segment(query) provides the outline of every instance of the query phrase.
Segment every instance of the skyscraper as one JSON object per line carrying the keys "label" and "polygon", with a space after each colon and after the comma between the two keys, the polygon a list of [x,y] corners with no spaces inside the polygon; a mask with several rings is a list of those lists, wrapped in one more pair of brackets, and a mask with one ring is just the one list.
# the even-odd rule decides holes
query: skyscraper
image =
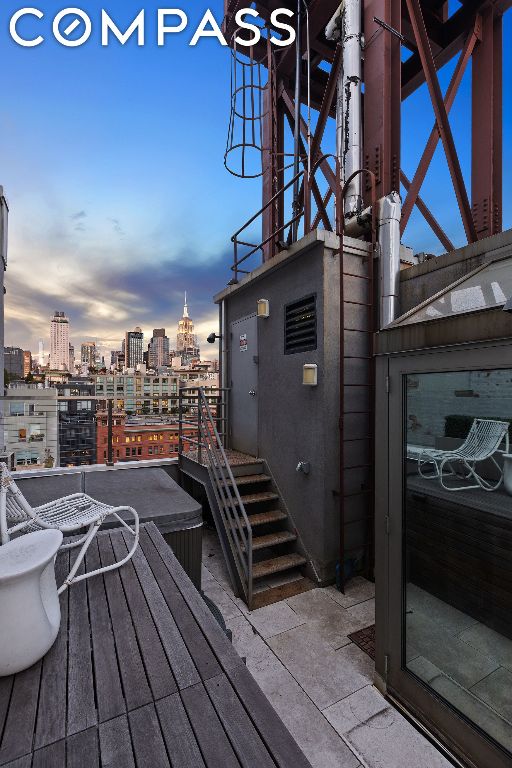
{"label": "skyscraper", "polygon": [[88,371],[96,367],[96,345],[94,341],[87,342],[83,342],[81,345],[81,364],[87,366]]}
{"label": "skyscraper", "polygon": [[127,331],[125,335],[125,368],[135,368],[143,362],[143,333],[140,327],[136,327],[133,331]]}
{"label": "skyscraper", "polygon": [[165,334],[165,328],[153,329],[153,336],[148,347],[148,363],[149,367],[154,368],[165,366],[169,364],[169,339]]}
{"label": "skyscraper", "polygon": [[179,357],[180,355],[183,363],[187,363],[193,358],[199,357],[199,350],[196,337],[194,333],[194,325],[192,319],[189,317],[186,292],[183,316],[178,323],[176,351]]}
{"label": "skyscraper", "polygon": [[41,368],[45,365],[44,352],[44,343],[43,339],[39,339],[38,352],[38,363]]}
{"label": "skyscraper", "polygon": [[69,369],[69,321],[64,312],[56,311],[51,321],[50,332],[50,369],[65,371]]}

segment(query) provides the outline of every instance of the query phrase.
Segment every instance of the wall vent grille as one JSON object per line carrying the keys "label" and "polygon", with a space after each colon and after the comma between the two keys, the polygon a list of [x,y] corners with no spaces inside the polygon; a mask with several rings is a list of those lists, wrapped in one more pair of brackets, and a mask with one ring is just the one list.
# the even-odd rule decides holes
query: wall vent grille
{"label": "wall vent grille", "polygon": [[317,349],[317,329],[316,306],[316,295],[311,295],[285,306],[285,354],[290,354]]}

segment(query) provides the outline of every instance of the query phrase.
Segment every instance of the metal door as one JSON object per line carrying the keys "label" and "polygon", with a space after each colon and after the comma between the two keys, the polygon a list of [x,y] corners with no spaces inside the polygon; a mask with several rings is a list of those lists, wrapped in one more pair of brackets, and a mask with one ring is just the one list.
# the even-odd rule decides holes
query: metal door
{"label": "metal door", "polygon": [[252,315],[231,324],[231,381],[230,404],[231,448],[256,457],[258,448],[257,443],[258,435],[257,431],[258,405],[257,395],[258,377],[258,370],[257,319],[256,315]]}
{"label": "metal door", "polygon": [[[470,689],[458,679],[461,666],[465,675],[474,674],[483,677],[486,673],[477,670],[477,648],[464,641],[465,616],[461,611],[456,591],[465,596],[471,589],[464,581],[470,577],[469,571],[460,574],[459,581],[450,583],[451,600],[428,594],[435,591],[434,586],[413,589],[429,599],[428,611],[409,602],[410,542],[422,532],[415,529],[409,538],[408,508],[405,501],[408,485],[417,483],[415,463],[407,456],[412,449],[407,440],[407,429],[411,427],[408,405],[409,394],[414,393],[422,377],[433,375],[455,377],[463,373],[479,374],[485,382],[502,367],[509,351],[498,343],[490,346],[457,351],[453,349],[399,356],[390,359],[387,371],[388,408],[380,411],[388,425],[389,443],[380,447],[387,454],[380,467],[382,486],[378,501],[380,511],[378,519],[384,523],[388,535],[378,535],[379,543],[387,551],[382,561],[387,572],[387,589],[382,590],[380,611],[388,611],[385,626],[381,623],[380,641],[384,652],[388,694],[402,702],[457,754],[480,768],[505,768],[511,765],[501,732],[492,720],[496,713],[491,707],[485,710],[485,719],[479,711],[485,709],[477,695],[479,682]],[[439,572],[447,550],[452,550],[461,534],[459,530],[452,536],[447,523],[445,533],[438,534],[439,543],[432,556],[432,573]],[[422,618],[422,611],[429,614],[439,638],[433,637],[429,630],[415,636],[420,644],[414,649],[409,641],[411,623],[415,616]],[[433,489],[413,497],[420,505],[440,484],[435,479],[424,481]],[[449,497],[447,510],[463,504],[461,494],[444,492],[445,497]],[[455,615],[462,626],[445,631],[444,622],[453,621]],[[427,418],[438,418],[434,408],[423,412],[424,428]],[[482,622],[473,616],[470,626],[474,633]],[[426,517],[424,526],[435,530],[433,517]],[[482,502],[488,504],[493,495],[481,492]],[[439,392],[439,382],[435,388],[430,385],[429,392]],[[512,380],[510,364],[505,379]],[[445,663],[451,665],[449,675],[445,670]],[[466,655],[471,656],[472,666],[467,663]],[[489,660],[489,677],[494,670]],[[460,658],[454,649],[460,645]],[[489,592],[488,600],[491,605],[493,598]],[[498,539],[496,546],[505,546]],[[499,410],[498,401],[492,405]],[[490,706],[495,704],[489,696]]]}

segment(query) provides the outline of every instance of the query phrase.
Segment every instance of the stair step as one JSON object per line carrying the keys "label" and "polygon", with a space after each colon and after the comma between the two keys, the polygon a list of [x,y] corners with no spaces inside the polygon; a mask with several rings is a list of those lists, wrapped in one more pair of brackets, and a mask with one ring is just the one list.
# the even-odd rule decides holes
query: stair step
{"label": "stair step", "polygon": [[[274,501],[279,499],[279,494],[272,492],[260,492],[241,496],[242,503],[246,506],[246,505],[251,504],[269,501]],[[234,503],[237,504],[237,500],[235,498]]]}
{"label": "stair step", "polygon": [[248,517],[250,525],[253,529],[256,526],[281,521],[287,519],[287,514],[278,509],[254,514]]}
{"label": "stair step", "polygon": [[269,482],[272,478],[270,476],[263,474],[255,474],[253,475],[243,475],[235,477],[235,482],[237,486],[248,485],[252,484]]}
{"label": "stair step", "polygon": [[262,561],[253,565],[253,579],[261,578],[268,575],[287,570],[304,565],[307,561],[303,556],[297,553],[293,553],[281,556]]}
{"label": "stair step", "polygon": [[289,598],[315,588],[316,586],[309,578],[300,578],[291,582],[260,591],[253,595],[252,606],[252,611]]}
{"label": "stair step", "polygon": [[297,536],[291,531],[280,531],[273,533],[253,538],[252,543],[252,547],[253,551],[263,549],[269,547],[275,546],[297,540]]}

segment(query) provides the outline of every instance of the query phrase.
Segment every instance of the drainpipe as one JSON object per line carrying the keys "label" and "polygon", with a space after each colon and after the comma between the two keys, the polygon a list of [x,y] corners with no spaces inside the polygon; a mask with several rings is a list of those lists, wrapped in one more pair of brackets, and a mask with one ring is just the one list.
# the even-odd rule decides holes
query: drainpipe
{"label": "drainpipe", "polygon": [[400,236],[401,200],[398,192],[393,192],[378,201],[378,233],[379,255],[379,328],[384,328],[394,321],[398,316],[399,312],[400,258]]}
{"label": "drainpipe", "polygon": [[[336,151],[340,161],[341,177],[342,185],[356,171],[362,168],[362,103],[361,92],[362,70],[362,47],[361,4],[360,0],[344,0],[329,23],[325,32],[327,39],[342,42],[343,53],[342,64],[337,87],[336,120]],[[360,212],[362,205],[361,178],[359,174],[350,184],[345,196],[345,216],[351,217]]]}

